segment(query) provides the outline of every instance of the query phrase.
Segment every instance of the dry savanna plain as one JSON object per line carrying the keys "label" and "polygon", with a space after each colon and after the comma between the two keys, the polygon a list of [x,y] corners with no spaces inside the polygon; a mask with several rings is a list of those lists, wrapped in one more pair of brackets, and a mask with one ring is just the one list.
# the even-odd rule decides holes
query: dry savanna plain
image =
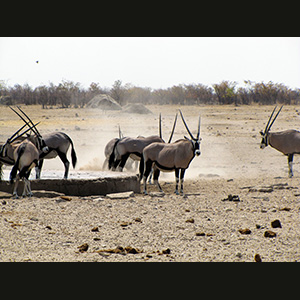
{"label": "dry savanna plain", "polygon": [[[78,159],[75,170],[70,165],[70,176],[80,178],[81,174],[93,176],[101,171],[104,160],[104,147],[109,140],[118,136],[118,124],[125,136],[149,135],[158,134],[158,114],[162,114],[163,139],[168,140],[176,111],[181,108],[192,134],[196,134],[199,113],[201,116],[201,155],[194,158],[186,172],[184,185],[185,197],[174,195],[175,181],[174,173],[162,173],[160,179],[164,193],[160,195],[154,185],[149,186],[150,195],[135,193],[124,199],[111,199],[105,196],[65,197],[50,191],[33,191],[33,198],[12,199],[10,194],[0,191],[0,261],[87,261],[110,262],[167,262],[212,262],[300,261],[300,161],[297,155],[294,159],[294,178],[288,178],[287,158],[270,146],[261,151],[259,130],[263,130],[273,107],[269,106],[194,106],[150,105],[146,107],[154,114],[142,115],[96,109],[78,108],[61,109],[57,108],[43,109],[39,106],[21,106],[35,122],[41,121],[38,128],[42,134],[58,131],[66,132],[73,140]],[[0,141],[4,141],[23,124],[21,120],[7,107],[0,107]],[[299,129],[300,119],[298,106],[285,106],[271,130]],[[47,178],[47,174],[63,174],[63,165],[59,158],[45,161],[42,172],[42,179]],[[173,141],[188,135],[182,121],[178,118]],[[5,175],[11,168],[5,167]]]}

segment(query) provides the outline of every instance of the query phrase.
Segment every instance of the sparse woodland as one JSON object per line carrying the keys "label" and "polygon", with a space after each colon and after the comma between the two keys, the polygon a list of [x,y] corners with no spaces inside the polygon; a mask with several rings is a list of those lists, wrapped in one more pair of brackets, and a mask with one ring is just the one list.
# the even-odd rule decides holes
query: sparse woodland
{"label": "sparse woodland", "polygon": [[209,86],[200,83],[184,84],[175,85],[171,87],[163,89],[153,89],[149,87],[141,87],[135,86],[131,83],[123,84],[121,80],[116,80],[111,88],[105,87],[101,87],[99,83],[92,82],[88,88],[84,88],[79,82],[75,82],[68,80],[62,80],[62,82],[56,85],[51,82],[47,85],[43,85],[33,88],[27,84],[21,85],[7,86],[3,80],[0,80],[0,105],[14,105],[18,104],[33,105],[40,105],[44,108],[56,106],[63,108],[74,107],[78,107],[83,108],[88,101],[98,94],[108,94],[116,100],[119,104],[124,105],[128,103],[159,104],[178,104],[182,105],[209,104],[213,104],[220,105],[224,104],[247,105],[255,104],[272,105],[276,103],[283,104],[298,104],[300,100],[300,88],[292,89],[282,83],[264,82],[244,81],[244,87],[238,87],[238,83],[226,80]]}

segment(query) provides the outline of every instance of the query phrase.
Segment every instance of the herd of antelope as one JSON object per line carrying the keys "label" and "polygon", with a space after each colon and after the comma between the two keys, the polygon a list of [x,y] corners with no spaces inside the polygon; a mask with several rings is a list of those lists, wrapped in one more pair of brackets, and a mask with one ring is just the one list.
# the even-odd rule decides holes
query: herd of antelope
{"label": "herd of antelope", "polygon": [[[175,189],[175,193],[184,195],[183,186],[185,171],[189,166],[194,157],[200,155],[200,144],[201,140],[200,133],[200,115],[199,117],[196,138],[191,132],[185,120],[181,110],[179,110],[180,116],[190,138],[186,136],[183,138],[171,143],[177,120],[177,113],[175,116],[173,127],[169,138],[166,143],[162,137],[161,120],[161,114],[159,117],[159,135],[133,137],[123,137],[119,126],[119,137],[113,139],[108,142],[104,150],[105,158],[103,168],[107,165],[110,170],[122,172],[129,157],[134,161],[139,162],[139,181],[143,180],[143,192],[147,195],[147,179],[153,175],[153,179],[159,190],[162,191],[161,187],[158,181],[160,171],[165,172],[169,172],[174,171],[176,180]],[[0,180],[3,163],[4,164],[13,166],[10,175],[10,184],[15,183],[13,189],[13,198],[18,198],[17,189],[20,178],[24,181],[23,197],[32,195],[29,178],[31,170],[35,167],[36,175],[36,179],[40,179],[43,159],[50,159],[59,156],[65,167],[64,179],[68,179],[69,165],[70,163],[67,158],[67,151],[71,145],[71,156],[73,168],[76,166],[77,158],[73,143],[70,137],[66,134],[62,132],[57,132],[41,135],[37,128],[38,123],[34,124],[30,118],[21,108],[17,106],[18,112],[15,108],[9,107],[23,120],[24,125],[20,128],[4,143],[0,143]],[[294,154],[300,154],[300,132],[295,130],[287,130],[279,132],[269,132],[272,126],[283,107],[282,105],[273,119],[277,105],[272,112],[266,125],[265,130],[260,132],[262,136],[260,147],[262,149],[269,145],[282,153],[288,157],[289,177],[293,176],[292,166]],[[27,133],[32,131],[32,135]]]}

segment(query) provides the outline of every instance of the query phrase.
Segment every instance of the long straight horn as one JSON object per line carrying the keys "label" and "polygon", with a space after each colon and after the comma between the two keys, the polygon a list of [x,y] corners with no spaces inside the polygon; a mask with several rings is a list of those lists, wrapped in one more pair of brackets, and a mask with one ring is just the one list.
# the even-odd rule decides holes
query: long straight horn
{"label": "long straight horn", "polygon": [[199,140],[200,136],[200,122],[201,118],[199,114],[198,128],[197,136],[197,140]]}
{"label": "long straight horn", "polygon": [[177,120],[177,112],[176,114],[173,126],[171,134],[169,139],[168,142],[169,144],[171,142],[174,132]]}
{"label": "long straight horn", "polygon": [[17,107],[26,117],[32,125],[33,126],[33,130],[35,133],[37,135],[41,137],[41,135],[30,118],[29,117],[18,105]]}
{"label": "long straight horn", "polygon": [[39,124],[41,123],[39,122],[30,127],[22,133],[16,137],[10,140],[9,142],[11,143],[17,139],[18,138],[22,136],[29,131],[33,129],[33,127],[35,127]]}
{"label": "long straight horn", "polygon": [[276,104],[275,108],[274,108],[272,113],[265,128],[264,134],[265,133],[266,133],[268,129],[268,127],[272,118],[273,115],[277,107],[277,106]]}
{"label": "long straight horn", "polygon": [[162,140],[162,133],[161,120],[161,112],[159,115],[159,136]]}
{"label": "long straight horn", "polygon": [[278,116],[283,107],[283,105],[282,105],[279,110],[275,116],[273,120],[269,126],[267,130],[268,132],[271,128],[271,127]]}
{"label": "long straight horn", "polygon": [[120,140],[122,137],[122,133],[120,127],[120,125],[118,125],[119,129],[119,136]]}
{"label": "long straight horn", "polygon": [[10,142],[23,128],[28,125],[29,127],[29,124],[25,123],[27,124],[25,124],[11,136],[7,141]]}
{"label": "long straight horn", "polygon": [[192,139],[195,139],[189,129],[185,121],[182,113],[181,110],[179,110],[182,120],[189,134]]}

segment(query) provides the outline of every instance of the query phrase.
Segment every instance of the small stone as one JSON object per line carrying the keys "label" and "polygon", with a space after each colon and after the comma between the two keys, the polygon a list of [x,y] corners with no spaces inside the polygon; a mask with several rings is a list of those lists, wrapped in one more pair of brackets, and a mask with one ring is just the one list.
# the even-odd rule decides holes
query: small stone
{"label": "small stone", "polygon": [[276,233],[270,230],[267,230],[266,232],[265,230],[264,237],[270,237],[271,238],[276,237]]}
{"label": "small stone", "polygon": [[273,221],[271,223],[272,228],[282,228],[280,220],[277,219]]}
{"label": "small stone", "polygon": [[239,232],[242,234],[250,234],[251,232],[251,230],[247,228],[243,229],[239,229]]}
{"label": "small stone", "polygon": [[262,262],[262,260],[259,254],[255,254],[254,258],[255,262]]}
{"label": "small stone", "polygon": [[171,252],[172,251],[168,248],[164,250],[162,250],[163,255],[164,254],[170,254]]}
{"label": "small stone", "polygon": [[83,244],[77,247],[79,249],[79,253],[80,251],[82,253],[87,251],[89,247],[90,246],[86,243]]}
{"label": "small stone", "polygon": [[98,226],[94,227],[90,230],[93,232],[99,232],[99,230]]}
{"label": "small stone", "polygon": [[205,233],[203,232],[196,232],[196,236],[205,236]]}
{"label": "small stone", "polygon": [[133,220],[136,222],[142,223],[142,222],[141,218],[138,217]]}
{"label": "small stone", "polygon": [[187,223],[194,223],[195,222],[193,218],[189,218],[191,219],[187,219],[186,222]]}

